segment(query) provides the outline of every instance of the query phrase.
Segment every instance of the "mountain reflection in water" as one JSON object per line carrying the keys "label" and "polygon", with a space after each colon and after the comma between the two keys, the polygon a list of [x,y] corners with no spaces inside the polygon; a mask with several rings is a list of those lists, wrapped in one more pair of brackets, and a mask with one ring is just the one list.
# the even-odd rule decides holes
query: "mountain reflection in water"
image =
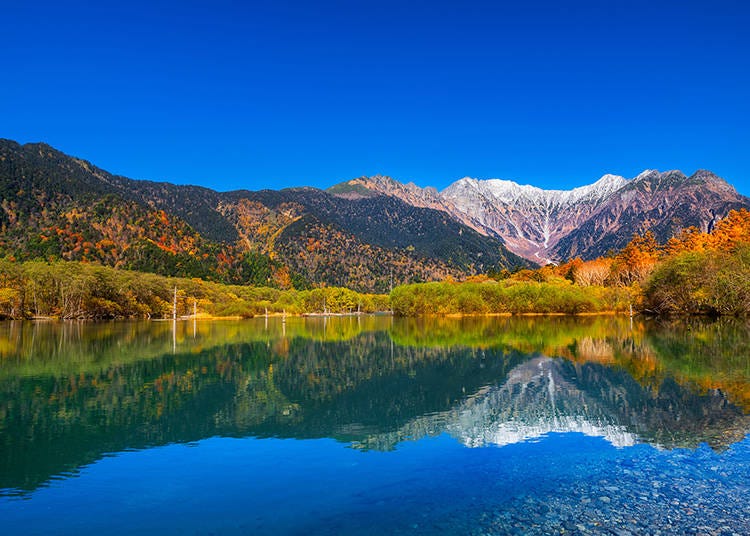
{"label": "mountain reflection in water", "polygon": [[750,428],[750,341],[747,324],[740,321],[658,323],[611,317],[404,319],[385,317],[346,317],[342,318],[278,318],[220,322],[0,323],[0,490],[32,490],[60,474],[73,472],[109,453],[218,436],[245,437],[334,438],[361,449],[389,450],[404,441],[448,432],[466,446],[501,445],[538,438],[550,432],[577,432],[602,437],[618,447],[645,442],[664,448],[695,447],[704,442],[718,450],[742,439]]}

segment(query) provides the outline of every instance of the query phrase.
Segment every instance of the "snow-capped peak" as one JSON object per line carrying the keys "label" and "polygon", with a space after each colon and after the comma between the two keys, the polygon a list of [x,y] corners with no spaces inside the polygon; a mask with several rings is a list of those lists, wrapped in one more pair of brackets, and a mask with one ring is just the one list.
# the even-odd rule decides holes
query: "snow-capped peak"
{"label": "snow-capped peak", "polygon": [[510,180],[496,179],[479,180],[465,177],[454,183],[444,190],[444,195],[451,198],[460,197],[460,191],[469,188],[478,190],[508,204],[524,200],[545,205],[561,205],[573,203],[583,199],[590,201],[595,201],[603,199],[622,187],[628,182],[625,178],[615,175],[607,174],[592,184],[567,190],[546,190],[532,185],[522,185]]}
{"label": "snow-capped peak", "polygon": [[567,190],[546,190],[535,186],[519,184],[513,181],[498,179],[479,180],[466,177],[457,181],[441,192],[442,198],[459,212],[484,229],[490,229],[502,237],[508,247],[521,254],[542,263],[548,261],[548,251],[570,230],[577,227],[588,217],[628,183],[628,179],[608,173],[592,184]]}
{"label": "snow-capped peak", "polygon": [[627,184],[628,180],[621,176],[610,174],[605,174],[598,180],[592,184],[576,188],[571,191],[571,196],[577,200],[585,198],[592,199],[604,199]]}
{"label": "snow-capped peak", "polygon": [[659,171],[654,169],[645,169],[632,180],[636,181],[639,181],[647,178],[655,174],[659,174]]}
{"label": "snow-capped peak", "polygon": [[[690,208],[690,217],[699,223],[701,229],[708,229],[715,219],[714,214],[726,214],[725,200],[744,206],[748,202],[726,182],[707,171],[699,171],[688,177],[678,170],[663,172],[647,168],[633,179],[607,173],[591,184],[570,189],[545,189],[508,180],[496,179],[479,180],[465,177],[455,182],[440,193],[443,208],[469,222],[480,232],[500,237],[511,251],[539,263],[554,261],[595,251],[599,254],[612,244],[618,244],[638,229],[633,214],[644,217],[646,208],[651,211],[658,206],[658,213],[674,214],[677,189],[686,188],[685,195],[692,196],[691,191],[699,188],[711,194],[711,199],[690,198],[694,208]],[[601,233],[609,238],[607,243],[598,240],[594,233]],[[717,208],[706,211],[700,208],[708,203]],[[626,218],[619,218],[625,211],[630,212]]]}

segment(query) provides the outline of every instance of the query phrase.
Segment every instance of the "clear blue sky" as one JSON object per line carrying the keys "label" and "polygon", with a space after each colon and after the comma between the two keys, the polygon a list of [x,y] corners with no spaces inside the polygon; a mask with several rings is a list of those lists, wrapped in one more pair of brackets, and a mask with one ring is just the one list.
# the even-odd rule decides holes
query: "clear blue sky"
{"label": "clear blue sky", "polygon": [[399,1],[203,2],[183,1],[6,2],[1,11],[0,136],[23,142],[43,141],[115,173],[137,178],[206,185],[220,190],[274,188],[299,185],[326,187],[353,177],[378,173],[440,188],[463,176],[505,178],[549,188],[567,188],[588,183],[609,172],[631,177],[645,168],[716,171],[748,196],[750,190],[750,1],[545,1],[481,2]]}

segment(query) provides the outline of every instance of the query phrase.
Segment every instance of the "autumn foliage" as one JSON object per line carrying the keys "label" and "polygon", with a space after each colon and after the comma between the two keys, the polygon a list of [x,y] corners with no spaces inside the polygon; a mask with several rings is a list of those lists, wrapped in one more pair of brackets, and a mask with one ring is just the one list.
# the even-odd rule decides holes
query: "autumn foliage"
{"label": "autumn foliage", "polygon": [[716,225],[711,233],[702,233],[690,228],[668,242],[662,261],[648,282],[645,290],[646,306],[654,312],[671,314],[678,313],[724,315],[750,315],[750,212],[743,210],[733,211]]}
{"label": "autumn foliage", "polygon": [[630,307],[657,314],[691,314],[750,315],[750,213],[745,209],[731,212],[708,233],[690,227],[661,245],[650,231],[637,235],[619,252],[592,260],[573,259],[557,266],[550,265],[534,270],[525,269],[512,273],[505,271],[490,274],[491,278],[474,277],[459,285],[438,284],[412,285],[398,288],[391,295],[394,312],[405,315],[435,314],[532,313],[574,313],[612,311],[630,311]]}

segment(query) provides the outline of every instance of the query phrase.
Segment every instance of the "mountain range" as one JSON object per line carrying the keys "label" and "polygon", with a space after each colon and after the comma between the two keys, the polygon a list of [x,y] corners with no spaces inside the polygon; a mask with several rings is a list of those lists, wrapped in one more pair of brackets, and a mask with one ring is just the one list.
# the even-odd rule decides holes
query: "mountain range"
{"label": "mountain range", "polygon": [[359,290],[385,292],[394,284],[465,276],[489,271],[527,267],[576,257],[593,258],[624,246],[636,232],[650,230],[663,242],[688,225],[707,230],[732,209],[750,207],[750,199],[737,193],[727,182],[708,171],[699,171],[688,177],[678,171],[646,171],[631,180],[610,174],[591,185],[569,190],[545,190],[508,181],[463,178],[442,191],[399,182],[382,176],[356,178],[323,190],[307,187],[276,190],[218,192],[209,188],[130,179],[112,174],[42,143],[20,145],[12,140],[0,140],[0,255],[18,259],[69,259],[178,276],[199,277],[230,283],[269,284],[282,288],[327,285],[345,286]]}
{"label": "mountain range", "polygon": [[635,233],[651,230],[659,242],[664,242],[686,227],[694,226],[705,232],[710,231],[714,224],[731,210],[750,206],[750,198],[741,195],[727,182],[709,171],[699,170],[689,177],[678,171],[659,172],[654,170],[647,170],[630,180],[616,175],[605,175],[593,184],[568,190],[548,190],[499,179],[479,180],[466,177],[455,182],[441,192],[431,188],[420,188],[413,184],[404,185],[386,177],[359,178],[331,189],[341,195],[362,195],[366,191],[397,197],[415,206],[428,207],[444,211],[479,233],[500,238],[512,252],[536,263],[558,262],[579,256],[585,259],[592,259],[624,247]]}
{"label": "mountain range", "polygon": [[314,188],[220,192],[201,187],[130,179],[108,173],[86,161],[66,155],[43,143],[21,145],[10,140],[0,140],[0,255],[20,260],[61,259],[84,261],[175,276],[198,277],[230,283],[257,284],[301,288],[323,284],[349,287],[357,290],[387,292],[393,284],[464,276],[495,269],[531,266],[528,261],[508,251],[500,239],[467,226],[444,211],[415,206],[396,197],[381,195],[351,199]]}

